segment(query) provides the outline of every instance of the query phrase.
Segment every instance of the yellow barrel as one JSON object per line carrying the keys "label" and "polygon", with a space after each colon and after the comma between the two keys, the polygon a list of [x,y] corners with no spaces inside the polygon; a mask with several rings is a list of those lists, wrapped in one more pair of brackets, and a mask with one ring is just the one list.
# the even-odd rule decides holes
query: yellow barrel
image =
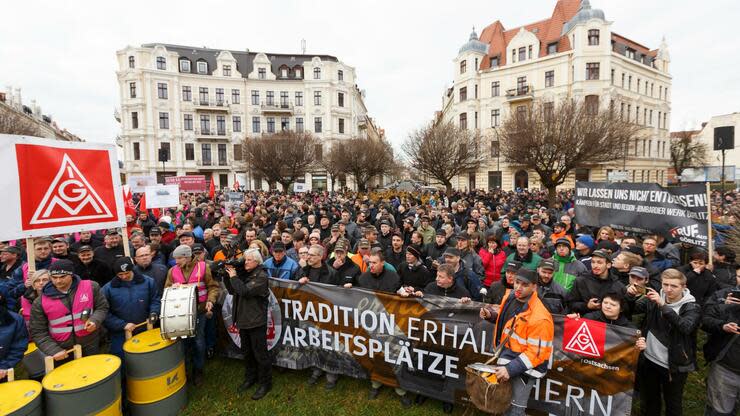
{"label": "yellow barrel", "polygon": [[46,414],[58,416],[99,415],[110,416],[121,415],[121,381],[120,372],[121,360],[117,356],[106,354],[100,354],[77,359],[62,365],[43,377],[42,384],[45,392]]}
{"label": "yellow barrel", "polygon": [[187,404],[187,392],[183,345],[179,340],[162,339],[159,329],[153,329],[141,333],[126,341],[124,345],[127,397],[131,414],[135,416],[142,415],[177,415]]}
{"label": "yellow barrel", "polygon": [[42,388],[41,383],[31,380],[19,380],[0,384],[0,415],[15,416],[38,416],[42,415],[42,395],[41,397]]}
{"label": "yellow barrel", "polygon": [[45,355],[39,350],[34,342],[29,342],[26,352],[24,353],[23,364],[27,371],[30,378],[37,379],[41,378],[44,374],[45,368],[44,363]]}

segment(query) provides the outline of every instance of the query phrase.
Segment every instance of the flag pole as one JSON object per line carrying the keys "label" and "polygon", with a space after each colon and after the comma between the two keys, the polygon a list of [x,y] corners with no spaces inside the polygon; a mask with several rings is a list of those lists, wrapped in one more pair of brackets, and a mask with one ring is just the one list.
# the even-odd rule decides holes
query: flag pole
{"label": "flag pole", "polygon": [[28,277],[30,278],[35,271],[35,239],[32,237],[26,239],[26,251],[28,267]]}
{"label": "flag pole", "polygon": [[713,254],[714,250],[713,243],[713,239],[711,209],[711,193],[710,182],[706,181],[707,205],[707,211],[708,233],[707,237],[708,239],[707,243],[708,253],[708,264],[713,266]]}
{"label": "flag pole", "polygon": [[122,232],[122,239],[124,247],[124,255],[127,257],[131,257],[127,227],[127,225],[125,225],[121,228]]}

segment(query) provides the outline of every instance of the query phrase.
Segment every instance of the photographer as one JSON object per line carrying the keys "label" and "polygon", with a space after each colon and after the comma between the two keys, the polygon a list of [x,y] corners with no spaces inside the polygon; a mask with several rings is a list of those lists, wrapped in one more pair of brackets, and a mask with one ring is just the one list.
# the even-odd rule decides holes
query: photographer
{"label": "photographer", "polygon": [[235,323],[239,330],[241,342],[241,348],[245,362],[245,380],[238,388],[238,393],[244,393],[255,384],[259,382],[259,387],[251,397],[254,401],[264,397],[272,389],[271,360],[267,348],[267,314],[269,291],[267,274],[262,266],[263,260],[258,249],[249,249],[244,254],[244,267],[238,269],[231,265],[226,266],[234,297],[232,314]]}

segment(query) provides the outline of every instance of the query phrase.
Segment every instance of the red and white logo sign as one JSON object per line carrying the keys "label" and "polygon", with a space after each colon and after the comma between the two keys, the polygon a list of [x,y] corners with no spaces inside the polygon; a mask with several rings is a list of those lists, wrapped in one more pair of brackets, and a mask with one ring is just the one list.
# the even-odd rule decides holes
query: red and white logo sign
{"label": "red and white logo sign", "polygon": [[21,210],[21,230],[28,230],[73,225],[110,222],[117,220],[115,192],[112,177],[109,154],[108,150],[84,149],[67,149],[27,144],[16,144]]}
{"label": "red and white logo sign", "polygon": [[598,358],[602,358],[604,355],[606,336],[606,324],[599,322],[586,319],[574,319],[566,318],[564,323],[563,344],[563,349],[566,351],[590,357]]}

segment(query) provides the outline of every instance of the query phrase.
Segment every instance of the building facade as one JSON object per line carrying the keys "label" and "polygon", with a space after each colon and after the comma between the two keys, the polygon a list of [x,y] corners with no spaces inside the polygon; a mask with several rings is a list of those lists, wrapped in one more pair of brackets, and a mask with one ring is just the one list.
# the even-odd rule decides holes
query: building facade
{"label": "building facade", "polygon": [[[130,175],[157,175],[159,181],[168,176],[194,174],[213,178],[216,186],[232,186],[236,181],[249,189],[265,189],[269,184],[251,173],[243,161],[242,144],[245,139],[253,139],[282,130],[309,131],[321,140],[324,155],[335,141],[355,137],[370,137],[380,132],[367,113],[363,98],[364,94],[357,86],[355,69],[332,56],[324,55],[280,54],[244,51],[234,51],[159,44],[145,44],[139,47],[128,47],[117,51],[119,91],[121,98],[121,109],[117,112],[121,128],[120,140],[124,155],[124,171]],[[327,189],[329,185],[326,172],[317,167],[305,177],[306,189]],[[165,158],[164,164],[158,159],[161,152]]]}
{"label": "building facade", "polygon": [[66,141],[83,141],[80,137],[58,126],[51,115],[43,114],[40,106],[32,99],[29,106],[23,103],[21,89],[7,86],[5,92],[0,92],[0,115],[14,117],[21,123],[31,128],[36,130],[36,135],[40,137]]}
{"label": "building facade", "polygon": [[594,102],[604,109],[613,108],[625,119],[643,126],[641,137],[631,144],[624,159],[607,165],[582,166],[570,175],[562,187],[573,188],[576,180],[606,181],[610,171],[627,170],[629,181],[665,183],[669,157],[669,141],[671,78],[669,71],[670,59],[665,39],[658,49],[652,50],[612,31],[603,11],[591,8],[589,0],[558,0],[550,18],[508,30],[498,21],[486,26],[479,38],[474,30],[453,61],[454,84],[444,92],[442,110],[438,115],[441,119],[478,132],[488,158],[478,170],[458,177],[455,184],[458,189],[539,188],[539,179],[534,171],[507,164],[500,155],[495,131],[505,118],[534,101],[553,102],[567,98]]}

